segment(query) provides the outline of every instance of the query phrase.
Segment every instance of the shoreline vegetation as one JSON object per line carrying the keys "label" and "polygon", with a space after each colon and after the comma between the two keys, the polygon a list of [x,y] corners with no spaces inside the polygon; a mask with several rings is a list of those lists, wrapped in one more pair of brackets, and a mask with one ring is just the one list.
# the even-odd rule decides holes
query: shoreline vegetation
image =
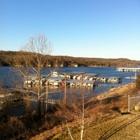
{"label": "shoreline vegetation", "polygon": [[[138,136],[140,131],[139,126],[140,122],[140,118],[138,114],[138,112],[133,113],[127,112],[128,106],[128,95],[132,96],[136,95],[135,83],[130,83],[125,85],[124,85],[110,89],[109,91],[92,98],[85,104],[86,110],[85,108],[85,112],[89,112],[86,114],[85,121],[86,122],[85,135],[86,139],[95,139],[101,140],[109,138],[112,140],[112,138],[116,138],[124,140],[129,139],[130,135],[130,134],[137,139],[139,138]],[[61,139],[70,140],[70,137],[67,132],[66,125],[67,124],[62,124],[64,125],[59,125],[49,130],[43,132],[29,139],[32,140],[39,140],[37,139],[44,140],[49,139],[53,140],[57,140]],[[73,121],[68,124],[75,139],[79,139],[80,135],[78,134],[80,133],[78,129],[79,127],[76,121]],[[136,124],[138,128],[135,128]],[[135,131],[135,133],[131,133]]]}
{"label": "shoreline vegetation", "polygon": [[[136,66],[140,65],[140,61],[136,60],[132,60],[125,58],[111,59],[110,57],[109,59],[105,58],[90,58],[80,57],[64,56],[60,56],[46,55],[42,55],[45,60],[46,58],[46,62],[45,62],[42,67],[79,67],[83,66],[92,67],[115,67],[130,66],[128,67]],[[20,51],[2,51],[1,49],[0,54],[0,66],[8,66],[23,67],[21,66],[25,65],[22,58],[20,54]],[[29,55],[28,53],[24,53],[25,56]],[[17,58],[18,58],[20,63],[17,63]]]}

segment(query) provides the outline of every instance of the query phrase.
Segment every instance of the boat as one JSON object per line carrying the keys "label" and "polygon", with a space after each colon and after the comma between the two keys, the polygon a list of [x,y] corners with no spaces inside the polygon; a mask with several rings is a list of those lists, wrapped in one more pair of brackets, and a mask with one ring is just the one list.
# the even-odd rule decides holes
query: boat
{"label": "boat", "polygon": [[37,76],[25,76],[24,79],[24,85],[34,86],[39,84],[39,81],[42,86],[45,81],[46,80],[45,77],[41,77],[41,78],[42,79],[38,80]]}
{"label": "boat", "polygon": [[108,78],[107,82],[114,83],[119,83],[123,80],[122,79],[121,77],[112,77]]}
{"label": "boat", "polygon": [[45,85],[48,85],[46,84],[50,85],[57,86],[61,85],[61,83],[64,79],[64,77],[58,76],[54,77],[50,77],[46,80]]}
{"label": "boat", "polygon": [[109,77],[103,76],[98,76],[96,79],[96,81],[101,82],[107,82],[108,78]]}
{"label": "boat", "polygon": [[133,79],[131,80],[136,80],[137,76],[136,72],[135,75],[136,76],[125,77],[125,79],[131,79],[129,80]]}

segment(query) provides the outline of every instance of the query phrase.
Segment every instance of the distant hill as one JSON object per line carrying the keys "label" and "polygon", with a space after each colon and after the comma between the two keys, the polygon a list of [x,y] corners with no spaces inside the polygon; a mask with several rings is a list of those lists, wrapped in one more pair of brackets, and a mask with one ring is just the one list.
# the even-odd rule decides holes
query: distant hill
{"label": "distant hill", "polygon": [[[92,58],[80,57],[64,56],[60,56],[46,55],[45,58],[47,58],[44,67],[78,67],[82,66],[93,67],[99,66],[104,67],[108,67],[115,66],[113,67],[126,66],[136,66],[140,65],[140,61],[127,59],[128,58],[122,58],[114,59],[108,58],[110,59],[100,58]],[[16,60],[19,55],[19,52],[13,51],[2,51],[1,49],[0,54],[0,66],[13,66],[20,65],[16,63]],[[26,53],[25,54],[26,56]],[[23,62],[22,63],[23,65]]]}

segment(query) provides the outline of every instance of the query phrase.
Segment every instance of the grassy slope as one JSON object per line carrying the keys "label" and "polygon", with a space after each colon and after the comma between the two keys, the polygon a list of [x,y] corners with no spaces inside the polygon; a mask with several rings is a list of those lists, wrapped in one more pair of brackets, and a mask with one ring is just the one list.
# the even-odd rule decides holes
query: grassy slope
{"label": "grassy slope", "polygon": [[[86,111],[85,109],[86,115],[85,116],[86,127],[84,131],[85,136],[84,137],[85,140],[103,140],[107,139],[114,140],[123,140],[130,139],[128,140],[134,139],[138,140],[140,136],[140,117],[138,113],[132,114],[128,114],[122,115],[121,112],[127,112],[127,96],[128,94],[132,95],[136,93],[134,90],[135,85],[133,83],[131,84],[125,85],[120,87],[111,89],[109,92],[103,94],[98,96],[95,98],[90,100],[85,106],[86,106]],[[70,140],[70,138],[67,132],[67,130],[65,125],[61,126],[57,126],[51,130],[47,131],[30,139],[33,140],[42,140],[49,139],[49,137],[51,137],[50,139],[55,140]],[[80,135],[77,122],[74,122],[69,124],[72,134],[73,135],[75,140],[80,139]]]}

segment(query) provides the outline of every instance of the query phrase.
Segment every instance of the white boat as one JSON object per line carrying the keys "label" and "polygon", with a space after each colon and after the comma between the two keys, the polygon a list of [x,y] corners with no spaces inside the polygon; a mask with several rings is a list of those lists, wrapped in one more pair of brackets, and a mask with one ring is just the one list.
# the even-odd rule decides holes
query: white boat
{"label": "white boat", "polygon": [[62,80],[64,80],[64,77],[58,76],[56,77],[49,77],[46,82],[45,84],[47,84],[48,82],[49,85],[58,86],[61,84]]}
{"label": "white boat", "polygon": [[135,72],[135,76],[126,77],[124,78],[129,79],[136,80],[137,76],[137,74]]}
{"label": "white boat", "polygon": [[121,77],[110,77],[108,80],[108,82],[113,83],[119,83],[123,80],[122,79]]}
{"label": "white boat", "polygon": [[96,81],[105,82],[107,82],[107,77],[103,76],[100,76],[96,78]]}

